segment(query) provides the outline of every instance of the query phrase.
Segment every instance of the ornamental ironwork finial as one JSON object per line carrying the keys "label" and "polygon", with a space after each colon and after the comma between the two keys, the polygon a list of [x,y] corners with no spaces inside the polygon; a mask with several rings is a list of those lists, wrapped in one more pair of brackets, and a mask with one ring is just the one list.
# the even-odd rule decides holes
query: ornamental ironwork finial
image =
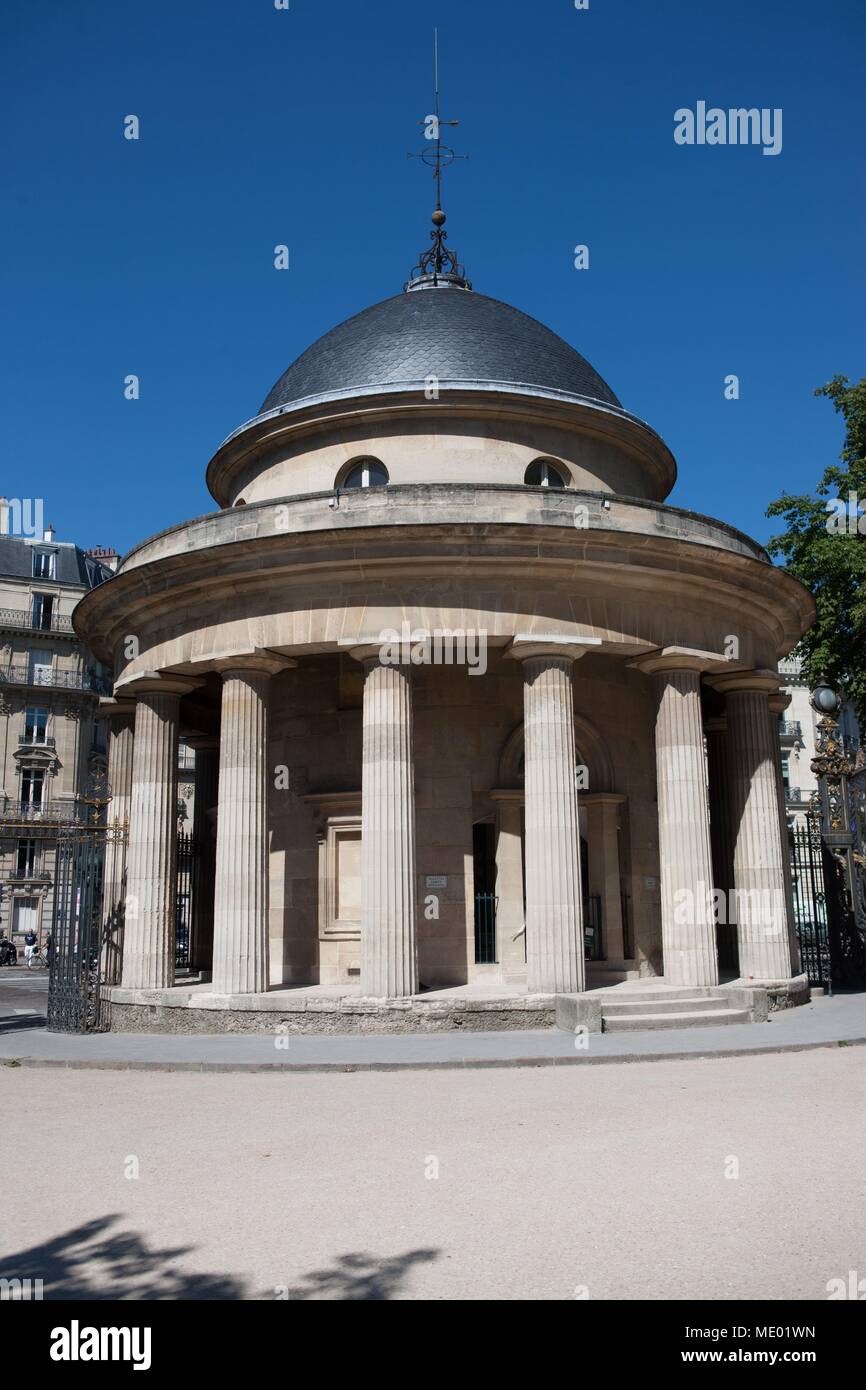
{"label": "ornamental ironwork finial", "polygon": [[440,112],[438,30],[434,31],[434,112],[417,123],[425,126],[425,139],[430,143],[422,153],[407,156],[421,159],[433,172],[435,187],[435,207],[431,217],[433,228],[430,233],[431,246],[422,252],[409,280],[404,287],[405,291],[450,286],[468,290],[472,288],[454,250],[447,243],[444,227],[446,217],[441,204],[441,171],[456,160],[469,157],[457,154],[441,141],[441,129],[443,125],[454,127],[459,123],[455,120],[442,120]]}

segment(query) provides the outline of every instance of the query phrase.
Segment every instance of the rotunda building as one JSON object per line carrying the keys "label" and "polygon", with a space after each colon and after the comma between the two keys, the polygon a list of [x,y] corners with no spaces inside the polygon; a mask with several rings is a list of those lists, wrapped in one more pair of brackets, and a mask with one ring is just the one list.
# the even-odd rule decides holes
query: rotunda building
{"label": "rotunda building", "polygon": [[[462,273],[424,267],[403,291],[334,327],[296,359],[267,394],[258,413],[218,447],[206,475],[218,510],[144,540],[75,610],[75,630],[115,673],[109,718],[111,815],[129,820],[122,968],[110,994],[112,1027],[264,1028],[283,1012],[300,1027],[377,1026],[412,996],[539,1002],[625,979],[658,980],[700,993],[727,979],[767,988],[777,1000],[796,992],[799,970],[792,919],[777,730],[779,663],[814,620],[813,599],[753,541],[727,524],[665,504],[677,474],[673,454],[575,349],[523,311],[472,290]],[[197,749],[193,958],[201,984],[175,984],[177,739]],[[737,901],[733,923],[717,903]]]}

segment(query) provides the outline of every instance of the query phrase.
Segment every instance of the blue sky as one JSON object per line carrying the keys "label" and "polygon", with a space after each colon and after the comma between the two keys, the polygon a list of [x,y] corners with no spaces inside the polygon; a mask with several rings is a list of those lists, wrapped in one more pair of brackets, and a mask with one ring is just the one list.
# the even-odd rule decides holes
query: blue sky
{"label": "blue sky", "polygon": [[[513,302],[570,340],[606,377],[628,409],[652,423],[674,450],[681,471],[671,502],[723,518],[765,541],[772,529],[763,509],[782,489],[809,490],[842,445],[839,421],[812,390],[838,371],[858,379],[864,372],[863,64],[866,9],[860,0],[733,0],[715,6],[688,0],[592,0],[584,13],[569,0],[442,0],[434,7],[375,0],[293,0],[287,13],[265,0],[144,0],[132,5],[5,0],[0,27],[6,206],[0,227],[0,264],[7,315],[2,351],[4,463],[0,493],[41,498],[60,538],[125,549],[157,530],[214,508],[204,485],[204,466],[221,440],[256,409],[287,364],[332,324],[399,290],[427,237],[433,180],[406,152],[424,145],[419,120],[430,111],[432,24],[441,29],[443,114],[460,117],[453,144],[471,155],[445,175],[449,230],[477,290]],[[783,152],[770,158],[755,147],[677,146],[673,112],[698,102],[783,109]],[[276,243],[290,246],[291,270],[272,268]],[[126,374],[140,375],[141,399],[123,400]],[[590,247],[590,270],[573,269],[573,246]],[[724,400],[724,377],[740,376],[740,400]],[[140,117],[140,140],[123,139],[123,119]]]}

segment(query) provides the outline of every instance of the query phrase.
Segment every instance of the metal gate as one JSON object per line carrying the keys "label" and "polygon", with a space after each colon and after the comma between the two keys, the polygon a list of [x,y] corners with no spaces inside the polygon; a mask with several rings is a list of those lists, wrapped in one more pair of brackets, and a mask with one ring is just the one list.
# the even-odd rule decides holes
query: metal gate
{"label": "metal gate", "polygon": [[175,968],[189,968],[193,963],[193,948],[192,937],[195,873],[197,848],[195,836],[179,830],[177,838],[177,876],[175,932]]}
{"label": "metal gate", "polygon": [[110,826],[82,819],[60,829],[57,843],[47,1021],[49,1031],[82,1033],[100,1031],[107,1027],[107,1012],[102,1008],[101,984],[115,982],[122,949],[122,905],[125,888],[126,825]]}
{"label": "metal gate", "polygon": [[804,823],[796,824],[789,828],[789,842],[796,931],[800,948],[802,970],[807,974],[810,985],[826,987],[831,984],[831,970],[827,899],[824,875],[824,854],[819,820],[814,812],[807,815]]}

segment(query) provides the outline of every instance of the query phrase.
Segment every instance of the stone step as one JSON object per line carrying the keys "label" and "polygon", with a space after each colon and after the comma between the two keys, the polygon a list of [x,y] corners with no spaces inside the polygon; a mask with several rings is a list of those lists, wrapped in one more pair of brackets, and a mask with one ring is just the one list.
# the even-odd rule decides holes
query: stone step
{"label": "stone step", "polygon": [[708,1026],[719,1026],[745,1023],[749,1022],[749,1012],[743,1009],[724,1009],[720,1011],[706,1012],[685,1011],[678,1013],[656,1013],[652,1012],[603,1018],[603,1032],[635,1031]]}
{"label": "stone step", "polygon": [[658,998],[650,999],[605,1000],[602,1004],[602,1016],[606,1019],[610,1017],[634,1014],[681,1012],[723,1011],[728,1007],[725,998],[713,996],[694,996],[670,999],[663,996]]}
{"label": "stone step", "polygon": [[616,988],[597,995],[603,1003],[612,1002],[643,1002],[649,1007],[661,1000],[689,1000],[701,998],[727,999],[727,993],[718,987],[697,987],[693,986],[673,987],[653,986],[649,985],[633,989]]}

